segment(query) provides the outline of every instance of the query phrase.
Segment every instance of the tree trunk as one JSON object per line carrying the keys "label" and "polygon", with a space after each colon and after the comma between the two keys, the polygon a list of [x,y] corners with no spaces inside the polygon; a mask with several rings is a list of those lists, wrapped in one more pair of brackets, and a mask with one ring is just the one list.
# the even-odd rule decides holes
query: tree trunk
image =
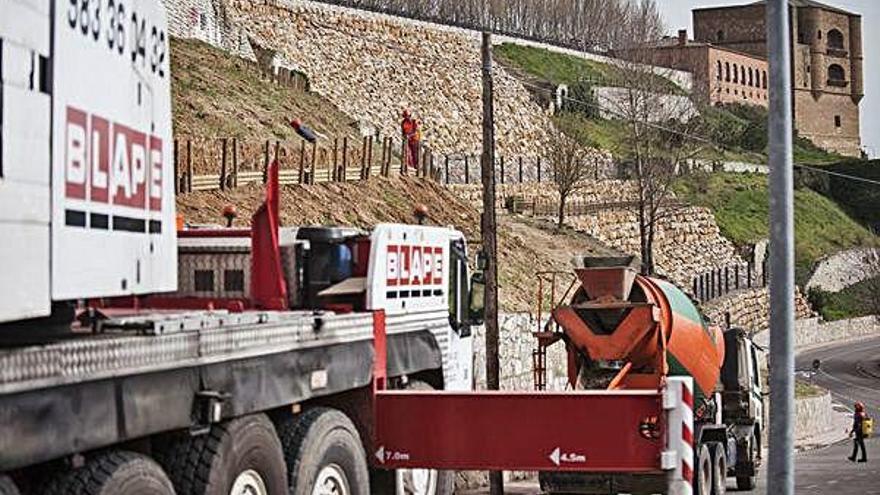
{"label": "tree trunk", "polygon": [[558,207],[557,227],[562,228],[565,218],[565,206],[567,198],[567,195],[560,195],[560,199]]}

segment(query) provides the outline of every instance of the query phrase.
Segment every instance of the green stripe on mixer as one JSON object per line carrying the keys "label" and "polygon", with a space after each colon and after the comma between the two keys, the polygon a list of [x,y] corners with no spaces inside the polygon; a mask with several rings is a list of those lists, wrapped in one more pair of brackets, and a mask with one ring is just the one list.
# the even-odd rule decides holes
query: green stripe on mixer
{"label": "green stripe on mixer", "polygon": [[654,279],[654,281],[662,290],[666,296],[673,312],[680,316],[688,319],[697,324],[704,326],[705,324],[699,312],[694,304],[679,288],[672,284],[663,280]]}
{"label": "green stripe on mixer", "polygon": [[[669,376],[676,376],[689,377],[693,378],[693,374],[670,352],[667,356],[667,363],[669,367]],[[706,396],[696,382],[694,382],[695,403]]]}

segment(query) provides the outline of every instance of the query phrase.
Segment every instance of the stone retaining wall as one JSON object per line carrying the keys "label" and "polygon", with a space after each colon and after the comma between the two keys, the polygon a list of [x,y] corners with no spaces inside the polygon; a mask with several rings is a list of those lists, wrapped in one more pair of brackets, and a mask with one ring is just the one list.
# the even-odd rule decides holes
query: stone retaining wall
{"label": "stone retaining wall", "polygon": [[796,409],[795,440],[797,444],[817,437],[827,433],[833,429],[834,425],[833,419],[836,413],[833,408],[831,394],[826,392],[822,395],[815,397],[806,397],[797,399],[795,403]]}
{"label": "stone retaining wall", "polygon": [[[707,317],[716,324],[721,324],[725,322],[725,315],[729,312],[731,325],[754,331],[759,331],[767,329],[769,324],[769,288],[755,288],[731,293],[727,295],[705,303],[702,308]],[[795,317],[801,322],[814,316],[813,310],[798,289],[795,298]]]}
{"label": "stone retaining wall", "polygon": [[[697,274],[736,264],[743,264],[744,260],[737,254],[734,245],[721,235],[713,214],[708,208],[687,206],[679,208],[660,219],[655,235],[654,248],[655,267],[658,273],[666,277],[687,291],[691,290],[693,277]],[[640,246],[637,213],[629,209],[614,209],[568,218],[567,224],[596,238],[621,251],[636,255],[640,254]]]}
{"label": "stone retaining wall", "polygon": [[806,284],[806,289],[817,288],[829,292],[838,292],[847,287],[868,279],[880,276],[880,250],[872,247],[852,249],[838,252],[819,260],[814,266],[812,274]]}
{"label": "stone retaining wall", "polygon": [[[410,108],[422,122],[424,142],[437,154],[460,153],[479,154],[481,147],[481,90],[479,33],[384,15],[299,0],[270,1],[252,0],[225,0],[230,19],[260,46],[275,50],[299,71],[307,75],[313,90],[359,121],[373,126],[386,135],[398,134],[401,109]],[[552,127],[547,113],[536,105],[525,88],[500,66],[495,70],[497,154],[510,157],[537,156]]]}
{"label": "stone retaining wall", "polygon": [[[806,348],[811,346],[880,334],[880,321],[877,316],[867,316],[858,318],[826,322],[817,317],[797,320],[795,328],[795,348],[800,349]],[[755,335],[753,340],[760,345],[769,346],[769,331],[765,330]]]}

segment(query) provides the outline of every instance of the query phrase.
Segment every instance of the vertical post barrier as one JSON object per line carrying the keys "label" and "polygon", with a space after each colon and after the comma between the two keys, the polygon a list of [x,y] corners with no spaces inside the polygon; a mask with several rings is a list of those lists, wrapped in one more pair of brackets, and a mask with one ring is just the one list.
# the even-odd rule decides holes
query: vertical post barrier
{"label": "vertical post barrier", "polygon": [[724,288],[725,294],[729,292],[730,291],[729,286],[729,267],[725,265],[724,270]]}
{"label": "vertical post barrier", "polygon": [[174,190],[175,194],[181,192],[181,182],[179,172],[179,144],[178,139],[174,139],[174,145],[173,149],[174,155],[173,167],[174,181]]}
{"label": "vertical post barrier", "polygon": [[500,183],[502,186],[505,182],[505,163],[504,156],[499,157],[500,163]]}
{"label": "vertical post barrier", "polygon": [[334,138],[333,151],[333,159],[332,170],[328,174],[328,181],[337,181],[338,173],[338,138]]}
{"label": "vertical post barrier", "polygon": [[192,154],[192,150],[191,139],[187,139],[187,171],[186,188],[187,192],[191,193],[193,189],[193,173]]}
{"label": "vertical post barrier", "polygon": [[734,288],[735,290],[739,290],[740,286],[740,276],[739,269],[740,265],[736,264],[735,266],[734,264]]}
{"label": "vertical post barrier", "polygon": [[338,180],[343,182],[347,180],[348,156],[348,137],[344,135],[343,139],[342,154],[342,159],[340,176]]}
{"label": "vertical post barrier", "polygon": [[361,180],[364,180],[366,178],[367,156],[367,138],[363,136],[362,140],[361,155],[360,173],[359,175]]}
{"label": "vertical post barrier", "polygon": [[220,190],[226,190],[227,163],[227,138],[221,138],[221,165],[219,179],[219,184]]}
{"label": "vertical post barrier", "polygon": [[464,170],[465,184],[469,184],[469,164],[468,155],[464,155]]}
{"label": "vertical post barrier", "polygon": [[238,142],[237,137],[234,137],[232,143],[232,187],[237,188],[239,184],[238,183],[238,171],[239,167],[238,160]]}
{"label": "vertical post barrier", "polygon": [[666,443],[669,449],[661,454],[661,468],[667,472],[667,493],[671,495],[693,495],[694,463],[694,453],[693,384],[693,377],[668,377],[666,387],[663,394],[663,407],[666,412],[668,423]]}
{"label": "vertical post barrier", "polygon": [[368,157],[367,168],[367,179],[372,175],[373,155],[373,144],[374,138],[372,134],[368,138],[368,143],[367,147],[368,149],[367,153]]}
{"label": "vertical post barrier", "polygon": [[523,183],[523,157],[519,155],[518,162],[518,181],[520,184]]}
{"label": "vertical post barrier", "polygon": [[446,154],[444,160],[444,169],[445,183],[447,186],[450,182],[449,173],[449,158],[448,154]]}
{"label": "vertical post barrier", "polygon": [[266,140],[264,148],[264,161],[262,171],[262,181],[264,185],[267,181],[267,173],[269,161],[269,156],[270,144],[269,140]]}
{"label": "vertical post barrier", "polygon": [[540,183],[541,181],[541,159],[539,156],[537,159],[537,182]]}
{"label": "vertical post barrier", "polygon": [[301,144],[300,148],[298,170],[298,182],[302,185],[303,179],[303,175],[305,163],[305,140],[301,140],[300,143]]}
{"label": "vertical post barrier", "polygon": [[316,162],[316,158],[318,150],[317,143],[312,143],[312,156],[311,163],[309,168],[308,181],[310,184],[314,184],[315,180]]}

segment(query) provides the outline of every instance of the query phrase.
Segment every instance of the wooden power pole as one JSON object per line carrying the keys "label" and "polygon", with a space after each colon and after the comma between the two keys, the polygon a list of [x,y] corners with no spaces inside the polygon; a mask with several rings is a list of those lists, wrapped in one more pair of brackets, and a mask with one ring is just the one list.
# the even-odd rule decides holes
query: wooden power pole
{"label": "wooden power pole", "polygon": [[[483,193],[483,213],[481,219],[482,246],[486,261],[485,273],[486,281],[485,304],[485,336],[487,389],[498,390],[500,385],[499,374],[499,338],[498,315],[497,268],[494,162],[495,158],[494,137],[494,95],[492,73],[491,35],[485,31],[482,35],[482,76],[483,128],[481,170]],[[503,473],[499,471],[489,472],[490,495],[503,495]]]}

